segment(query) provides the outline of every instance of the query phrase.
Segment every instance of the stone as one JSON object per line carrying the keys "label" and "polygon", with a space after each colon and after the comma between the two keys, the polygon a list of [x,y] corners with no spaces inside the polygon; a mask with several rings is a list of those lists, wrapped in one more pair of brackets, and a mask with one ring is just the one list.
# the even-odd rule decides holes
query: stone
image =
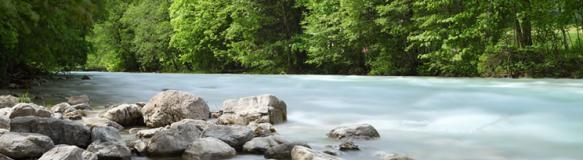
{"label": "stone", "polygon": [[86,113],[82,110],[76,110],[68,112],[67,112],[63,114],[63,118],[73,120],[81,120],[85,115],[86,117]]}
{"label": "stone", "polygon": [[81,103],[83,104],[78,104],[70,106],[77,110],[90,110],[92,109],[90,105],[87,103]]}
{"label": "stone", "polygon": [[0,160],[13,160],[13,159],[7,156],[0,153]]}
{"label": "stone", "polygon": [[339,145],[339,150],[344,151],[356,151],[360,150],[358,145],[354,144],[355,143],[351,141],[347,141],[342,143]]}
{"label": "stone", "polygon": [[248,125],[253,132],[255,137],[263,137],[273,135],[277,133],[276,129],[275,129],[271,123],[262,123],[258,124],[252,123]]}
{"label": "stone", "polygon": [[10,121],[10,129],[12,132],[16,132],[37,133],[45,135],[51,138],[55,144],[64,144],[75,145],[79,147],[84,148],[88,146],[91,142],[91,132],[89,127],[82,125],[82,124],[67,120],[63,120],[52,118],[36,117],[30,116],[25,117],[19,117],[15,118]]}
{"label": "stone", "polygon": [[223,114],[218,118],[219,122],[222,124],[230,124],[247,125],[251,123],[266,123],[277,124],[285,122],[287,119],[287,109],[285,102],[280,100],[276,97],[272,95],[259,95],[261,96],[246,97],[238,99],[233,99],[225,101],[221,110]]}
{"label": "stone", "polygon": [[289,143],[291,143],[279,136],[273,135],[274,136],[261,137],[257,137],[247,142],[243,145],[243,151],[247,153],[262,154],[264,154],[268,149],[278,145],[280,144]]}
{"label": "stone", "polygon": [[145,129],[138,131],[137,130],[136,136],[139,138],[150,138],[152,137],[159,132],[165,130],[163,129],[167,129],[164,127],[161,127],[157,128],[149,129]]}
{"label": "stone", "polygon": [[16,104],[12,109],[9,115],[9,118],[12,119],[16,117],[30,116],[45,117],[52,117],[52,112],[48,110],[41,106],[35,105],[37,104],[27,103],[18,103],[20,104]]}
{"label": "stone", "polygon": [[57,145],[42,155],[38,160],[97,160],[97,156],[94,154],[90,152],[88,152],[76,146],[68,145]]}
{"label": "stone", "polygon": [[155,135],[146,142],[147,143],[146,152],[150,155],[162,156],[167,155],[181,155],[188,146],[192,142],[202,137],[203,133],[201,127],[201,123],[207,123],[199,120],[186,119],[181,121],[173,123],[166,129],[156,133]]}
{"label": "stone", "polygon": [[0,109],[3,108],[10,108],[17,104],[19,102],[19,98],[17,97],[15,97],[11,95],[3,95],[1,96],[0,97]]}
{"label": "stone", "polygon": [[95,141],[104,142],[122,142],[122,140],[121,136],[119,132],[116,128],[110,127],[96,127],[92,128],[92,142],[97,142]]}
{"label": "stone", "polygon": [[141,107],[135,104],[123,104],[112,108],[108,110],[100,116],[102,117],[116,122],[124,126],[138,125],[143,124],[143,120],[141,111]]}
{"label": "stone", "polygon": [[64,113],[76,110],[75,108],[74,108],[69,104],[65,102],[62,102],[64,103],[60,103],[55,105],[50,109],[55,113]]}
{"label": "stone", "polygon": [[264,157],[267,159],[290,159],[291,157],[291,152],[294,147],[298,146],[302,146],[310,148],[310,146],[305,143],[299,142],[292,142],[290,143],[286,143],[280,144],[270,148],[264,153]]}
{"label": "stone", "polygon": [[117,123],[113,121],[103,118],[93,117],[95,118],[89,118],[83,117],[82,119],[82,123],[91,128],[92,127],[113,127],[119,130],[125,129],[124,128],[124,127]]}
{"label": "stone", "polygon": [[414,160],[414,159],[409,157],[393,153],[388,153],[384,152],[380,151],[382,152],[377,152],[375,153],[375,157],[376,157],[380,160]]}
{"label": "stone", "polygon": [[10,119],[6,118],[2,116],[0,116],[0,129],[9,129],[10,127]]}
{"label": "stone", "polygon": [[331,138],[339,140],[369,140],[376,139],[380,138],[380,136],[376,129],[372,126],[368,124],[359,124],[361,125],[344,126],[332,129],[327,135],[330,139]]}
{"label": "stone", "polygon": [[124,144],[126,143],[112,142],[108,142],[96,141],[92,143],[87,147],[87,151],[95,153],[97,155],[98,159],[117,160],[130,160],[132,155],[130,149]]}
{"label": "stone", "polygon": [[207,104],[202,98],[185,92],[173,90],[168,90],[163,92],[159,93],[150,99],[148,103],[141,109],[146,126],[154,128],[157,127],[162,127],[181,120],[186,119],[204,120],[208,119],[210,115],[209,108]]}
{"label": "stone", "polygon": [[183,154],[182,157],[183,160],[210,160],[227,159],[236,156],[236,150],[224,142],[218,139],[210,137],[206,137],[208,138],[203,138],[196,140],[190,144]]}
{"label": "stone", "polygon": [[254,135],[250,128],[245,126],[237,126],[217,125],[211,125],[206,129],[204,131],[204,136],[207,137],[213,137],[221,140],[228,144],[234,148],[239,149],[241,149],[244,144],[253,138],[254,138]]}
{"label": "stone", "polygon": [[81,78],[81,80],[91,80],[91,77],[87,75],[83,75]]}
{"label": "stone", "polygon": [[33,133],[24,133],[8,132],[0,135],[0,153],[12,158],[18,159],[35,158],[39,157],[45,152],[49,150],[54,147],[52,140],[47,136],[39,134]]}
{"label": "stone", "polygon": [[90,100],[89,96],[85,95],[82,95],[78,96],[72,96],[68,98],[68,102],[70,105],[85,104],[90,104]]}
{"label": "stone", "polygon": [[291,159],[294,160],[341,160],[341,158],[334,156],[321,152],[302,146],[296,146],[292,149],[291,154]]}

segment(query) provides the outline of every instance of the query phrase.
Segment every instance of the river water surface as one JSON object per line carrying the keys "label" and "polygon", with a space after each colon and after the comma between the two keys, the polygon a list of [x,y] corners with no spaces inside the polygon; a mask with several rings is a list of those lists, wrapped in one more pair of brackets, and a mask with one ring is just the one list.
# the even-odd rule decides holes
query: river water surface
{"label": "river water surface", "polygon": [[[55,81],[34,89],[30,92],[62,96],[86,94],[92,98],[92,105],[102,105],[146,101],[152,96],[164,89],[174,89],[186,91],[203,97],[213,110],[220,109],[223,100],[263,94],[274,94],[288,104],[288,123],[276,125],[278,132],[285,137],[308,142],[314,148],[321,149],[326,145],[333,145],[338,143],[327,138],[325,133],[336,126],[351,124],[369,123],[376,127],[382,136],[380,140],[357,143],[363,151],[342,153],[342,158],[362,160],[373,159],[375,153],[380,152],[404,154],[419,160],[583,160],[583,80],[530,79],[518,80],[506,79],[395,77],[327,76],[303,75],[253,75],[122,73],[76,72],[72,75],[90,75],[93,79],[88,81],[74,80]],[[244,155],[233,159],[262,159],[261,156]]]}

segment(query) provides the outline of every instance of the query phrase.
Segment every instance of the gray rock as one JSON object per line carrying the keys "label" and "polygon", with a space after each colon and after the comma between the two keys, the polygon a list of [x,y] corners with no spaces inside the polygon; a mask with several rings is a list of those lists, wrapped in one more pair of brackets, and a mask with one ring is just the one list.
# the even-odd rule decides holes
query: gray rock
{"label": "gray rock", "polygon": [[93,117],[95,118],[82,118],[82,123],[89,127],[113,127],[119,130],[125,129],[124,128],[124,127],[117,123],[113,121],[103,118]]}
{"label": "gray rock", "polygon": [[86,116],[86,112],[82,110],[75,110],[73,111],[67,112],[63,114],[63,118],[73,120],[79,120]]}
{"label": "gray rock", "polygon": [[264,157],[267,159],[290,159],[291,157],[291,152],[294,147],[298,146],[302,146],[310,148],[306,143],[296,142],[291,142],[293,143],[288,143],[280,144],[270,148],[264,153]]}
{"label": "gray rock", "polygon": [[206,137],[208,138],[203,138],[196,140],[190,145],[188,147],[183,154],[182,157],[183,160],[210,160],[227,159],[236,156],[236,150],[224,142],[218,139],[210,137]]}
{"label": "gray rock", "polygon": [[97,156],[94,154],[90,152],[88,152],[76,146],[66,145],[57,145],[42,155],[38,160],[97,160]]}
{"label": "gray rock", "polygon": [[160,128],[146,129],[138,131],[137,130],[136,136],[139,138],[150,138],[152,137],[157,133],[167,128],[163,127],[158,127]]}
{"label": "gray rock", "polygon": [[43,107],[35,104],[29,103],[18,103],[20,104],[16,104],[12,109],[9,115],[9,118],[12,119],[16,117],[30,116],[45,117],[51,117],[53,113]]}
{"label": "gray rock", "polygon": [[381,152],[377,152],[376,154],[375,152],[375,157],[376,157],[380,160],[414,160],[414,159],[409,157],[397,154],[391,153]]}
{"label": "gray rock", "polygon": [[12,132],[18,132],[37,133],[49,136],[55,144],[64,144],[75,145],[84,148],[88,146],[91,142],[91,132],[89,128],[79,123],[74,122],[67,120],[63,120],[52,118],[35,117],[31,116],[25,117],[18,117],[11,120],[10,124],[10,128]]}
{"label": "gray rock", "polygon": [[39,157],[45,152],[49,150],[54,147],[54,145],[50,138],[44,135],[32,133],[24,133],[8,132],[0,135],[0,153],[12,158],[18,159],[33,158]]}
{"label": "gray rock", "polygon": [[4,96],[0,96],[0,109],[3,108],[10,108],[17,104],[19,102],[19,98],[17,97],[15,97],[11,95],[2,95]]}
{"label": "gray rock", "polygon": [[13,160],[13,159],[7,156],[0,153],[0,160]]}
{"label": "gray rock", "polygon": [[355,143],[351,141],[347,141],[342,143],[339,145],[339,150],[344,151],[356,151],[360,150],[359,146],[355,144],[353,144]]}
{"label": "gray rock", "polygon": [[268,149],[278,145],[286,143],[291,143],[279,136],[273,135],[274,136],[262,137],[257,137],[247,142],[243,145],[243,151],[249,153],[260,154],[264,154]]}
{"label": "gray rock", "polygon": [[380,136],[376,129],[372,126],[368,124],[360,124],[362,125],[345,126],[336,128],[331,130],[327,135],[328,137],[339,140],[367,140],[376,139],[380,138]]}
{"label": "gray rock", "polygon": [[9,116],[12,111],[12,108],[0,108],[0,117],[3,117],[9,119]]}
{"label": "gray rock", "polygon": [[10,119],[6,118],[2,116],[0,116],[0,129],[9,129],[10,125]]}
{"label": "gray rock", "polygon": [[78,96],[72,96],[68,98],[68,102],[70,105],[85,104],[90,104],[90,100],[89,96],[85,95],[82,95]]}
{"label": "gray rock", "polygon": [[211,125],[206,129],[204,131],[204,136],[207,137],[213,137],[221,140],[228,144],[234,148],[239,149],[241,149],[244,144],[253,138],[254,138],[254,135],[250,128],[245,126],[237,126],[217,125]]}
{"label": "gray rock", "polygon": [[292,149],[291,154],[291,156],[292,160],[341,160],[341,158],[320,152],[306,147],[300,146],[296,146]]}
{"label": "gray rock", "polygon": [[141,107],[135,104],[123,104],[112,108],[106,111],[101,117],[114,121],[122,125],[126,126],[135,125],[139,125],[143,123],[143,120],[141,111]]}
{"label": "gray rock", "polygon": [[92,129],[92,141],[95,142],[97,141],[102,142],[123,142],[123,141],[119,132],[116,128],[110,127],[95,127],[93,128]]}
{"label": "gray rock", "polygon": [[87,147],[87,151],[95,153],[97,155],[98,159],[117,160],[130,160],[131,158],[131,150],[124,144],[126,143],[114,142],[106,142],[96,141],[92,143]]}
{"label": "gray rock", "polygon": [[272,95],[260,95],[262,96],[244,97],[245,98],[227,100],[223,103],[222,112],[223,113],[218,119],[221,124],[232,124],[247,125],[251,123],[269,123],[276,124],[285,122],[287,119],[287,108],[285,102],[281,101],[276,97]]}
{"label": "gray rock", "polygon": [[199,120],[186,119],[181,121],[173,123],[168,128],[156,133],[152,138],[147,141],[146,152],[150,155],[155,155],[159,156],[168,155],[181,155],[188,146],[192,142],[202,137],[203,134],[201,124],[202,123],[207,123],[203,121],[201,122]]}
{"label": "gray rock", "polygon": [[252,123],[248,125],[253,132],[255,137],[263,137],[273,135],[277,133],[276,129],[275,129],[271,123],[262,123],[258,124]]}
{"label": "gray rock", "polygon": [[83,104],[78,104],[70,106],[77,110],[90,110],[92,109],[90,105],[87,103],[81,103]]}
{"label": "gray rock", "polygon": [[165,126],[178,121],[185,119],[189,119],[204,120],[208,119],[210,115],[209,108],[207,104],[202,98],[185,92],[173,90],[169,90],[159,93],[151,98],[149,102],[141,109],[146,126],[151,127],[160,127]]}
{"label": "gray rock", "polygon": [[55,113],[64,113],[76,110],[75,108],[74,108],[69,104],[65,102],[62,102],[64,103],[60,103],[55,105],[50,109]]}

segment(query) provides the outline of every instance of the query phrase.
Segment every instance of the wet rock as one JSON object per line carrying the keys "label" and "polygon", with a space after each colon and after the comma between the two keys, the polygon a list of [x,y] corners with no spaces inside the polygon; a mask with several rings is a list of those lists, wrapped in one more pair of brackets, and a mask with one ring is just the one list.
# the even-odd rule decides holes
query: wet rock
{"label": "wet rock", "polygon": [[181,155],[188,146],[192,142],[200,138],[203,134],[200,124],[206,122],[198,120],[185,119],[181,121],[173,123],[168,128],[156,133],[153,137],[146,142],[147,143],[146,152],[150,155],[155,155],[159,156],[168,155]]}
{"label": "wet rock", "polygon": [[343,140],[368,140],[380,138],[380,136],[376,129],[372,126],[368,124],[363,124],[359,125],[356,125],[339,127],[331,130],[327,135],[329,137],[334,139]]}
{"label": "wet rock", "polygon": [[38,160],[97,160],[97,156],[94,153],[86,151],[76,146],[66,145],[57,145],[42,155]]}
{"label": "wet rock", "polygon": [[25,117],[18,117],[11,120],[10,124],[10,128],[12,132],[18,132],[37,133],[45,135],[51,138],[55,144],[64,144],[75,145],[84,148],[88,146],[91,142],[91,132],[89,128],[79,123],[74,122],[67,120],[63,120],[52,118],[35,117],[31,116]]}
{"label": "wet rock", "polygon": [[224,142],[218,139],[210,137],[206,137],[208,138],[203,138],[196,140],[190,144],[183,154],[182,157],[183,160],[210,160],[227,159],[236,156],[236,150]]}
{"label": "wet rock", "polygon": [[298,146],[302,146],[306,147],[311,148],[310,146],[305,143],[299,142],[293,142],[289,143],[286,143],[280,144],[270,148],[264,153],[264,157],[267,159],[290,159],[291,157],[291,152],[294,147]]}
{"label": "wet rock", "polygon": [[375,152],[375,157],[376,157],[380,160],[414,160],[414,159],[409,157],[397,154],[391,153],[381,152],[377,152],[376,154]]}
{"label": "wet rock", "polygon": [[220,123],[225,124],[232,124],[247,125],[250,123],[269,123],[276,124],[285,122],[287,118],[286,104],[273,95],[260,95],[262,96],[246,97],[238,99],[234,99],[228,100],[223,103],[222,112],[223,113],[218,119]]}
{"label": "wet rock", "polygon": [[82,123],[91,128],[92,127],[112,127],[117,129],[120,130],[124,129],[124,127],[117,123],[113,121],[103,118],[82,118]]}
{"label": "wet rock", "polygon": [[239,149],[241,149],[244,144],[253,138],[254,138],[254,135],[250,128],[245,126],[237,126],[217,125],[211,125],[206,129],[204,131],[204,136],[207,137],[213,137],[221,140],[228,144],[234,148]]}
{"label": "wet rock", "polygon": [[87,151],[95,153],[97,155],[98,159],[117,160],[130,160],[131,158],[131,150],[124,144],[126,143],[112,142],[107,142],[97,141],[92,143],[87,147]]}
{"label": "wet rock", "polygon": [[170,124],[184,119],[188,119],[205,120],[209,118],[209,108],[205,101],[202,98],[185,92],[173,90],[170,90],[159,93],[151,98],[149,102],[141,109],[146,126],[151,127],[160,127],[165,126]]}
{"label": "wet rock", "polygon": [[273,135],[275,136],[261,137],[257,137],[247,142],[243,145],[243,151],[249,153],[260,154],[264,154],[268,149],[278,145],[286,143],[291,143],[279,136]]}
{"label": "wet rock", "polygon": [[276,130],[271,123],[262,123],[258,124],[252,123],[248,125],[253,132],[255,137],[263,137],[272,135],[276,134]]}
{"label": "wet rock", "polygon": [[43,117],[51,117],[52,115],[52,113],[48,110],[41,106],[35,105],[37,104],[27,103],[19,103],[14,106],[9,114],[9,118],[12,119],[16,117],[30,116]]}
{"label": "wet rock", "polygon": [[351,141],[347,141],[342,143],[339,145],[339,150],[344,151],[356,151],[360,150],[358,145],[355,144]]}
{"label": "wet rock", "polygon": [[300,146],[296,146],[292,149],[291,154],[291,156],[292,160],[341,160],[341,158],[320,152],[306,147]]}
{"label": "wet rock", "polygon": [[100,116],[102,117],[116,122],[124,126],[137,125],[143,124],[143,120],[141,111],[141,107],[135,104],[123,104],[112,108],[108,110]]}
{"label": "wet rock", "polygon": [[17,104],[19,102],[19,98],[17,97],[15,97],[11,95],[2,95],[4,96],[0,96],[0,109],[3,108],[10,108]]}
{"label": "wet rock", "polygon": [[72,96],[68,98],[68,103],[71,105],[86,104],[90,104],[90,100],[89,96],[85,95],[82,95],[78,96]]}
{"label": "wet rock", "polygon": [[52,140],[47,136],[39,134],[31,133],[24,133],[8,132],[0,135],[0,153],[12,158],[18,159],[33,158],[39,157],[45,152],[49,150],[54,147]]}

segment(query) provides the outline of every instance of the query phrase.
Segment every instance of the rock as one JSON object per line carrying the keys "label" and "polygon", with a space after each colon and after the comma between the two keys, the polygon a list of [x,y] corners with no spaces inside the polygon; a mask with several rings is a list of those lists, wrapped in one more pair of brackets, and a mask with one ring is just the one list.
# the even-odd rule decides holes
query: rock
{"label": "rock", "polygon": [[116,128],[110,127],[95,127],[93,128],[92,129],[92,141],[95,142],[97,141],[102,142],[122,142],[121,136],[119,132]]}
{"label": "rock", "polygon": [[2,116],[0,116],[0,129],[9,129],[10,127],[10,119],[6,118]]}
{"label": "rock", "polygon": [[10,108],[17,104],[19,102],[19,98],[17,97],[15,97],[11,95],[2,95],[4,96],[0,96],[0,109],[3,108]]}
{"label": "rock", "polygon": [[87,75],[83,75],[81,78],[81,80],[91,80],[91,77]]}
{"label": "rock", "polygon": [[254,138],[243,145],[243,151],[248,153],[263,154],[270,148],[271,148],[280,144],[289,143],[291,143],[279,136],[275,136],[262,137],[258,137]]}
{"label": "rock", "polygon": [[39,134],[33,133],[22,133],[8,132],[0,135],[0,153],[12,158],[18,159],[33,158],[39,157],[45,152],[49,150],[54,147],[52,140],[47,136]]}
{"label": "rock", "polygon": [[9,118],[12,119],[16,117],[28,116],[47,117],[51,117],[52,115],[52,113],[48,110],[41,106],[35,105],[37,104],[27,103],[20,103],[15,105],[9,115]]}
{"label": "rock", "polygon": [[0,108],[0,117],[3,117],[9,119],[9,116],[12,110],[12,108]]}
{"label": "rock", "polygon": [[162,127],[181,120],[186,119],[205,120],[209,118],[209,108],[206,102],[201,98],[185,92],[173,90],[170,90],[159,93],[150,99],[150,100],[142,109],[143,116],[146,126],[151,127]]}
{"label": "rock", "polygon": [[72,106],[65,102],[62,102],[64,103],[60,103],[55,105],[50,109],[55,113],[64,113],[76,110],[76,109],[72,107]]}
{"label": "rock", "polygon": [[196,140],[190,144],[183,154],[182,157],[183,160],[210,160],[227,159],[236,156],[236,150],[224,142],[218,139],[210,137],[206,137],[208,138],[203,138]]}
{"label": "rock", "polygon": [[68,102],[70,105],[85,104],[90,104],[90,100],[89,96],[85,95],[82,95],[78,96],[72,96],[68,98]]}
{"label": "rock", "polygon": [[360,150],[358,145],[355,144],[351,141],[347,141],[342,143],[339,145],[339,150],[344,151],[356,151]]}
{"label": "rock", "polygon": [[131,151],[124,143],[114,142],[103,142],[97,141],[92,143],[87,147],[87,151],[95,153],[97,155],[98,159],[117,160],[130,160],[131,158]]}
{"label": "rock", "polygon": [[124,104],[117,106],[106,111],[101,117],[114,121],[122,125],[126,126],[135,125],[139,125],[143,123],[143,120],[141,111],[141,107],[135,104]]}
{"label": "rock", "polygon": [[79,120],[83,118],[83,117],[87,115],[86,114],[83,110],[75,110],[73,111],[64,113],[63,116],[63,118],[73,120]]}
{"label": "rock", "polygon": [[404,156],[397,154],[391,154],[383,152],[377,152],[376,154],[375,152],[375,157],[376,157],[380,160],[413,160],[415,159],[405,156]]}
{"label": "rock", "polygon": [[322,152],[316,151],[306,147],[300,146],[296,146],[292,149],[291,154],[291,156],[292,160],[341,160],[341,158],[327,154],[326,154]]}
{"label": "rock", "polygon": [[262,123],[258,124],[252,123],[247,126],[254,132],[255,137],[263,137],[272,135],[276,134],[276,130],[271,123]]}
{"label": "rock", "polygon": [[7,156],[0,153],[0,160],[13,160],[13,159]]}
{"label": "rock", "polygon": [[113,121],[103,118],[82,118],[82,123],[89,127],[113,127],[119,130],[125,129],[124,128],[124,127],[117,123]]}
{"label": "rock", "polygon": [[277,145],[268,149],[264,154],[264,157],[267,159],[290,159],[291,157],[291,153],[292,149],[296,146],[302,146],[310,148],[306,143],[296,142],[292,142],[290,143],[286,143]]}
{"label": "rock", "polygon": [[97,160],[97,156],[94,154],[90,152],[88,152],[76,146],[66,145],[57,145],[42,155],[38,160]]}
{"label": "rock", "polygon": [[81,103],[83,104],[78,104],[70,106],[77,110],[90,110],[92,109],[90,105],[87,103]]}
{"label": "rock", "polygon": [[328,137],[339,140],[348,140],[359,139],[368,140],[380,138],[380,136],[376,129],[372,126],[368,124],[360,124],[362,125],[345,126],[336,128],[331,130],[327,135]]}
{"label": "rock", "polygon": [[262,96],[247,97],[236,99],[227,100],[223,103],[222,112],[223,113],[218,119],[220,123],[225,124],[232,124],[247,125],[250,123],[269,123],[276,124],[285,122],[287,119],[286,106],[285,102],[281,101],[277,97],[270,95],[260,95]]}
{"label": "rock", "polygon": [[186,119],[181,121],[173,123],[167,128],[157,133],[150,139],[147,142],[146,152],[151,155],[155,155],[159,156],[166,155],[181,155],[188,146],[192,142],[200,138],[203,134],[201,127],[201,123],[207,123],[199,120]]}
{"label": "rock", "polygon": [[158,128],[149,129],[139,130],[141,131],[137,131],[136,136],[139,138],[150,138],[152,137],[157,133],[164,130],[165,129],[167,128],[161,127]]}
{"label": "rock", "polygon": [[89,128],[79,123],[74,122],[67,120],[63,120],[52,118],[35,117],[31,116],[25,117],[18,117],[11,120],[10,124],[10,128],[12,132],[18,132],[37,133],[45,135],[51,138],[55,144],[64,144],[75,145],[84,148],[88,146],[91,142],[91,132]]}
{"label": "rock", "polygon": [[244,144],[253,138],[254,138],[254,135],[250,128],[245,126],[236,126],[216,125],[211,125],[206,129],[204,131],[204,136],[207,137],[213,137],[221,140],[228,144],[234,148],[239,149],[241,149]]}

